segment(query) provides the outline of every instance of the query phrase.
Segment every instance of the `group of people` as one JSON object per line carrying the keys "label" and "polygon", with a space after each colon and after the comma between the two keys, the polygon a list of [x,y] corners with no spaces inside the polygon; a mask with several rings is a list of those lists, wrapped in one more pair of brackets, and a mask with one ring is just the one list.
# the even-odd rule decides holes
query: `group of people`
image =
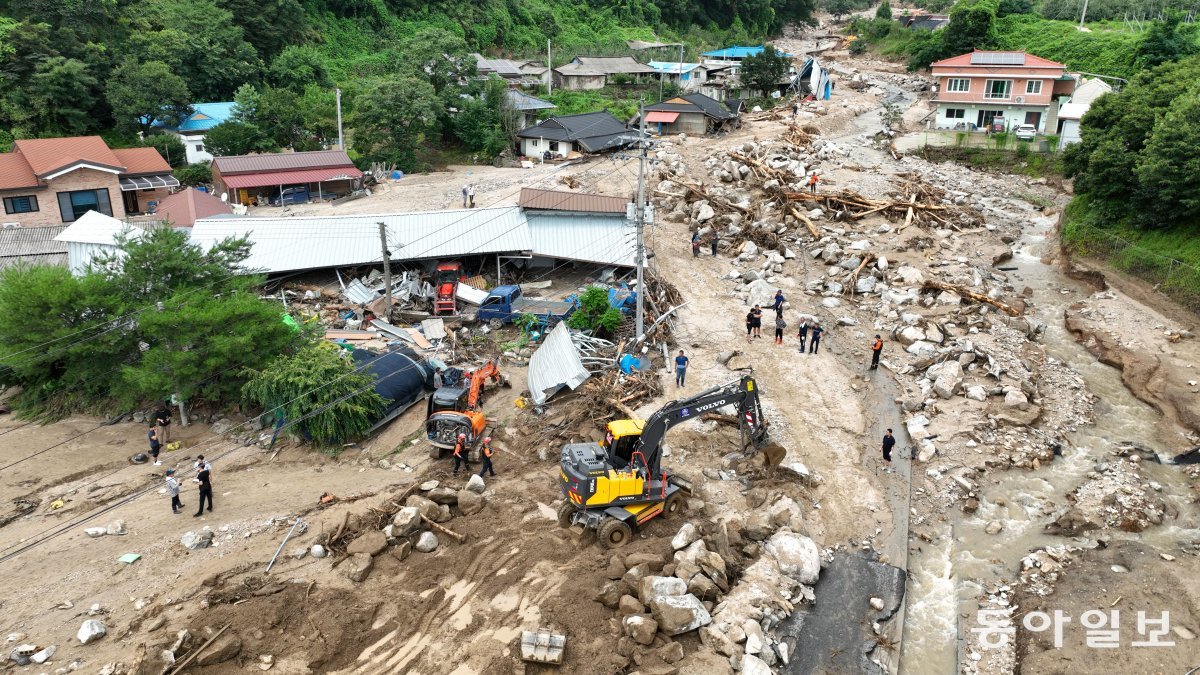
{"label": "group of people", "polygon": [[475,188],[474,184],[464,184],[461,189],[463,200],[463,208],[475,208]]}
{"label": "group of people", "polygon": [[[698,231],[692,233],[691,245],[693,257],[699,257],[702,243],[702,240]],[[718,252],[719,236],[715,229],[708,235],[708,241],[712,256],[717,256]]]}
{"label": "group of people", "polygon": [[[469,451],[469,443],[465,433],[459,433],[452,454],[453,464],[452,475],[457,476],[460,468],[465,468],[468,475],[471,471],[468,455]],[[492,477],[496,476],[491,458],[495,455],[491,437],[484,437],[481,442],[480,455],[482,462],[482,466],[478,474],[482,478],[486,473]]]}
{"label": "group of people", "polygon": [[[193,517],[200,517],[206,509],[211,513],[213,509],[213,496],[211,478],[211,463],[207,461],[203,455],[198,455],[193,467],[197,472],[192,481],[198,485],[198,509]],[[180,499],[181,485],[177,478],[175,469],[167,469],[165,473],[165,480],[167,493],[171,498],[171,506],[173,514],[179,515],[185,506]]]}
{"label": "group of people", "polygon": [[[819,349],[820,339],[824,329],[816,319],[802,319],[797,335],[800,340],[800,352],[805,354],[806,342],[809,347],[809,353],[816,354]],[[778,289],[770,308],[776,312],[775,327],[775,344],[784,345],[784,333],[788,325],[784,317],[784,304],[786,300],[782,290]],[[763,310],[761,306],[756,304],[751,309],[746,316],[745,322],[748,342],[761,337],[761,333]],[[811,332],[811,340],[808,339]]]}

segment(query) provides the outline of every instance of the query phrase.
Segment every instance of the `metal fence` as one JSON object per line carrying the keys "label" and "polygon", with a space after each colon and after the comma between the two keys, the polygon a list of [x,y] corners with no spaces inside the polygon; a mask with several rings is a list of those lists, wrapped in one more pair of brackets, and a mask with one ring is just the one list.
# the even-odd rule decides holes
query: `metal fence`
{"label": "metal fence", "polygon": [[1074,254],[1090,257],[1102,258],[1114,267],[1153,284],[1156,290],[1194,311],[1200,311],[1200,268],[1185,262],[1148,250],[1121,236],[1101,229],[1072,223],[1067,245]]}

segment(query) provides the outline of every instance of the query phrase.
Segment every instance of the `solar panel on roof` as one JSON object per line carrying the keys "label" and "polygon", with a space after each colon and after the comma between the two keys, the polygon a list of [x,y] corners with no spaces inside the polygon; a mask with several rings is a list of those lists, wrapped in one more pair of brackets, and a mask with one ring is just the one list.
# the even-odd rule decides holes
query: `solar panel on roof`
{"label": "solar panel on roof", "polygon": [[1025,65],[1025,54],[1021,52],[974,52],[971,56],[970,63],[973,65]]}

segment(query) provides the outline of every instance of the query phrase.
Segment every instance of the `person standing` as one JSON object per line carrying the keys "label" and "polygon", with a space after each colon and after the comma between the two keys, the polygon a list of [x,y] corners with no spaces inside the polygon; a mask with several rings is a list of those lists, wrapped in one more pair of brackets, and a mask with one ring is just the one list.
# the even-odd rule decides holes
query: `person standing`
{"label": "person standing", "polygon": [[753,338],[761,338],[762,310],[759,305],[755,305],[751,311],[751,314],[753,318]]}
{"label": "person standing", "polygon": [[463,207],[464,209],[468,207],[468,185],[465,183],[462,187]]}
{"label": "person standing", "polygon": [[806,341],[809,328],[807,320],[803,319],[799,327],[797,336],[800,342],[799,349],[800,353],[805,353]]}
{"label": "person standing", "polygon": [[745,318],[745,322],[747,333],[747,337],[748,341],[751,341],[753,334],[754,316],[754,312],[752,308],[747,314]]}
{"label": "person standing", "polygon": [[700,253],[700,244],[701,246],[700,237],[698,231],[693,233],[691,243],[693,257],[699,257]]}
{"label": "person standing", "polygon": [[160,408],[155,414],[155,423],[157,427],[157,437],[160,443],[164,446],[169,444],[171,417],[171,413],[169,407],[169,401],[164,401]]}
{"label": "person standing", "polygon": [[685,386],[686,372],[689,361],[688,357],[685,354],[684,350],[680,350],[678,355],[675,359],[676,378],[676,386],[681,387]]}
{"label": "person standing", "polygon": [[885,472],[891,472],[891,453],[895,443],[895,439],[891,428],[888,427],[882,441],[882,454],[885,465]]}
{"label": "person standing", "polygon": [[150,452],[154,465],[158,466],[162,464],[159,458],[161,446],[158,437],[158,428],[154,423],[150,423],[147,434],[149,441]]}
{"label": "person standing", "polygon": [[824,330],[818,322],[815,321],[811,329],[810,353],[814,354],[818,353],[820,340],[822,334]]}
{"label": "person standing", "polygon": [[799,106],[798,102],[794,102],[792,108],[792,119],[793,121],[797,118],[799,110]]}
{"label": "person standing", "polygon": [[718,255],[718,251],[719,235],[714,228],[710,241],[711,253],[714,258]]}
{"label": "person standing", "polygon": [[470,468],[467,456],[467,438],[464,433],[460,433],[457,438],[453,451],[453,468],[452,475],[457,475],[460,467],[465,468],[469,474]]}
{"label": "person standing", "polygon": [[880,335],[876,333],[872,348],[872,361],[871,368],[872,370],[877,369],[879,362],[883,346],[883,342]]}
{"label": "person standing", "polygon": [[194,468],[198,471],[202,470],[211,472],[211,463],[207,461],[203,455],[198,455],[197,460],[194,464]]}
{"label": "person standing", "polygon": [[777,313],[777,317],[775,321],[775,342],[778,346],[783,344],[784,332],[787,326],[782,313],[782,309]]}
{"label": "person standing", "polygon": [[181,510],[184,506],[180,499],[180,486],[179,482],[175,477],[175,469],[169,469],[165,471],[166,476],[165,480],[167,493],[171,498],[171,505],[173,514],[179,515],[182,511]]}
{"label": "person standing", "polygon": [[772,307],[777,313],[781,313],[785,299],[781,289],[777,289],[777,293],[775,294]]}
{"label": "person standing", "polygon": [[492,437],[485,437],[482,441],[481,453],[482,463],[482,467],[478,475],[482,478],[486,472],[493,477],[496,475],[492,463],[492,457],[494,452],[491,446]]}
{"label": "person standing", "polygon": [[475,187],[472,183],[468,188],[469,206],[471,209],[475,208]]}
{"label": "person standing", "polygon": [[818,174],[815,172],[810,175],[808,186],[809,185],[810,192],[814,194],[817,193],[819,180]]}
{"label": "person standing", "polygon": [[205,502],[207,499],[207,510],[211,513],[213,509],[213,497],[210,468],[207,462],[201,461],[199,472],[194,480],[199,484],[199,499],[198,510],[193,517],[200,517],[203,513],[205,509]]}

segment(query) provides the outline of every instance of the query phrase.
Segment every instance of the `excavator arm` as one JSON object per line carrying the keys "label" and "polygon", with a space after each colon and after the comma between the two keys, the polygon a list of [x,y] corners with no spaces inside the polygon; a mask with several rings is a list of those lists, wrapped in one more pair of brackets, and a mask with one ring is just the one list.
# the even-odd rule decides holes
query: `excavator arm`
{"label": "excavator arm", "polygon": [[640,453],[650,476],[658,476],[661,472],[662,443],[667,431],[677,424],[701,417],[704,413],[731,405],[736,407],[743,439],[743,447],[748,443],[757,451],[770,443],[766,421],[761,404],[756,383],[751,375],[746,375],[739,379],[707,390],[687,399],[670,402],[651,416],[644,425],[640,439],[634,450],[634,458]]}
{"label": "excavator arm", "polygon": [[485,381],[490,378],[495,383],[499,383],[501,379],[501,375],[500,371],[493,361],[488,361],[485,365],[470,373],[467,376],[470,382],[470,387],[467,402],[467,410],[474,411],[479,409],[480,397]]}

